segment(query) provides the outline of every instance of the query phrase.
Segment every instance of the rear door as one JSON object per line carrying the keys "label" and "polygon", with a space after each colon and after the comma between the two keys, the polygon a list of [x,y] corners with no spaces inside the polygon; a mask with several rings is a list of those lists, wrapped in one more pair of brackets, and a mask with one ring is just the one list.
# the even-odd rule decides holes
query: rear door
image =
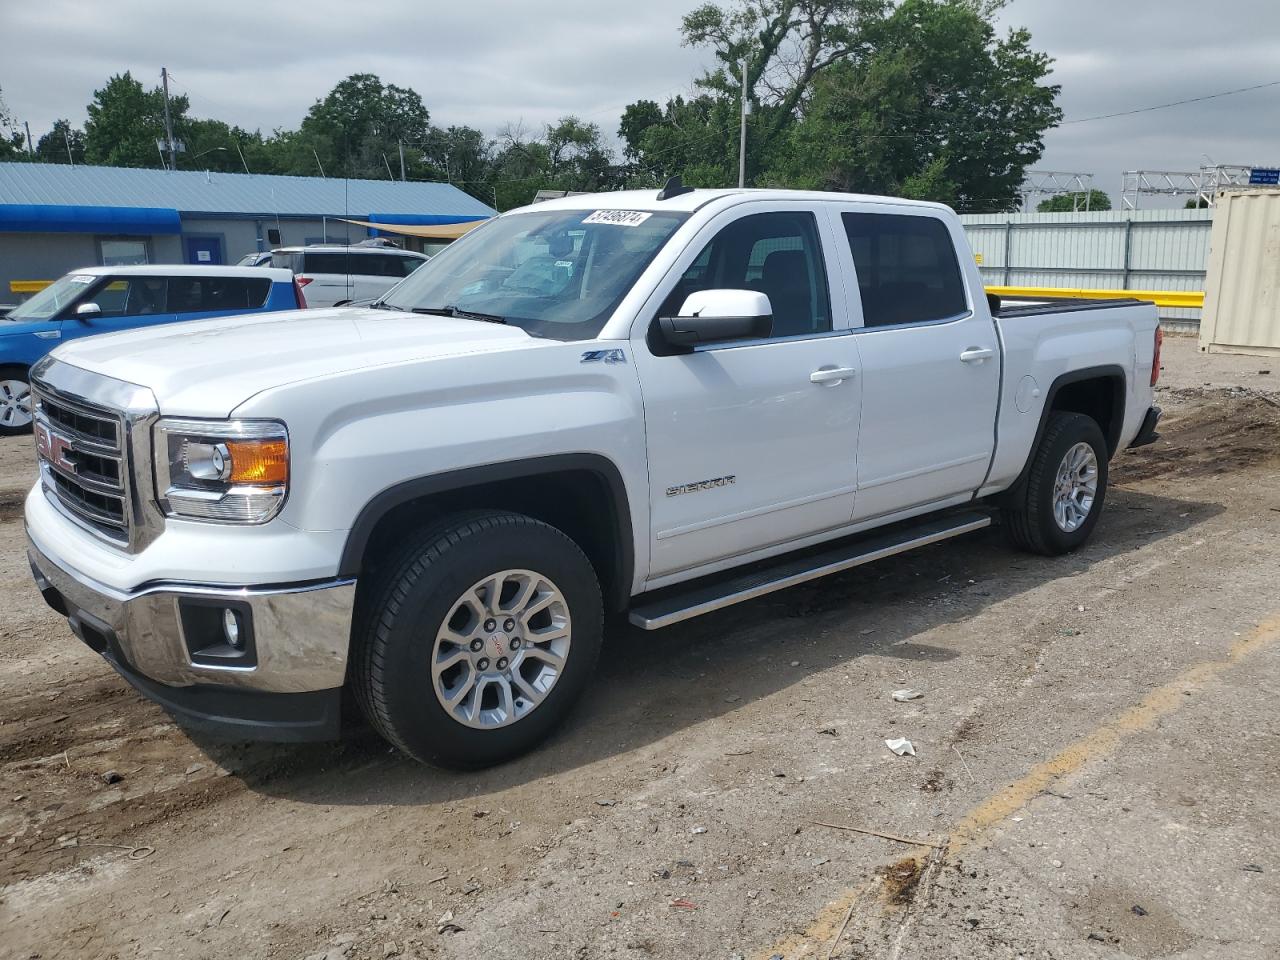
{"label": "rear door", "polygon": [[[632,347],[644,397],[652,531],[651,578],[659,578],[835,529],[849,522],[853,503],[859,415],[858,357],[855,339],[845,327],[844,288],[823,239],[830,227],[823,204],[754,203],[748,212],[732,209],[711,222],[692,243],[658,293],[664,301],[633,335]],[[708,345],[680,355],[665,349],[651,333],[653,317],[677,314],[687,295],[698,290],[756,289],[769,295],[775,324],[770,337]]]}
{"label": "rear door", "polygon": [[206,319],[221,316],[249,313],[265,308],[272,286],[271,277],[186,276],[169,278],[169,306],[176,320]]}
{"label": "rear door", "polygon": [[971,300],[956,253],[958,238],[949,222],[925,208],[841,205],[840,222],[857,287],[851,305],[860,308],[858,343],[863,373],[855,521],[963,497],[980,487],[992,457],[1000,373],[999,342],[988,311]]}
{"label": "rear door", "polygon": [[307,280],[303,290],[309,304],[316,306],[330,306],[339,301],[354,298],[351,271],[359,255],[333,250],[327,251],[304,251],[301,255],[302,269],[294,271]]}

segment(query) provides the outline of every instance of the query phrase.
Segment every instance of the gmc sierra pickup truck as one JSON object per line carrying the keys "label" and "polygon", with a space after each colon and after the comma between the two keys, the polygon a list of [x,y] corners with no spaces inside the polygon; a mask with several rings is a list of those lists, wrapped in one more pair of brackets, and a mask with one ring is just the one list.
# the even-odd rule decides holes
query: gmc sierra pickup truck
{"label": "gmc sierra pickup truck", "polygon": [[647,631],[903,551],[1002,523],[1017,546],[1047,555],[1071,551],[1088,540],[1102,512],[1111,457],[1155,437],[1160,338],[1155,307],[1136,301],[1050,303],[1004,308],[987,296],[956,215],[941,205],[863,196],[759,190],[690,190],[673,181],[664,190],[567,197],[506,213],[459,240],[370,306],[265,314],[113,334],[61,346],[31,371],[40,476],[24,504],[32,570],[46,601],[132,684],[182,718],[249,737],[301,740],[335,737],[345,690],[389,742],[420,760],[459,767],[495,763],[532,747],[561,719],[591,680],[608,611]]}

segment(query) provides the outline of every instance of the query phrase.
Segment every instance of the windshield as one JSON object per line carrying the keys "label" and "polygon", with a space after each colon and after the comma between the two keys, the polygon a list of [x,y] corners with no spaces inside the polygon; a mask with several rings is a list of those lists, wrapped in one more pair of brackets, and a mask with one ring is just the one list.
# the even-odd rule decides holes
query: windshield
{"label": "windshield", "polygon": [[41,321],[50,319],[84,293],[93,284],[97,277],[85,274],[70,274],[61,278],[20,305],[9,313],[7,319],[14,321]]}
{"label": "windshield", "polygon": [[480,315],[521,327],[532,334],[566,341],[594,338],[652,258],[688,215],[668,212],[562,210],[517,214],[493,220],[446,248],[397,286],[384,298],[384,305],[403,310]]}

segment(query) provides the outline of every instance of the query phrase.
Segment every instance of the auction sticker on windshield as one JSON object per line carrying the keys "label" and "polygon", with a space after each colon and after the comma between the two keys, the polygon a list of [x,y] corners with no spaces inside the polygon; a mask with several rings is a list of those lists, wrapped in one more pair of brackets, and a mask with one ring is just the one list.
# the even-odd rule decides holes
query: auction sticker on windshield
{"label": "auction sticker on windshield", "polygon": [[652,216],[650,212],[619,210],[596,210],[583,220],[583,224],[607,224],[630,227],[639,225]]}

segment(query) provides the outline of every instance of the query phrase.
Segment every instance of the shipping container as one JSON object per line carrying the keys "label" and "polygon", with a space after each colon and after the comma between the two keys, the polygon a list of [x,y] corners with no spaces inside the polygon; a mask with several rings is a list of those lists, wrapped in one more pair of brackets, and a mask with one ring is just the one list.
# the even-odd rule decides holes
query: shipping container
{"label": "shipping container", "polygon": [[1280,355],[1280,191],[1266,188],[1224,192],[1217,200],[1211,240],[1204,312],[1199,338],[1201,351],[1269,356]]}

